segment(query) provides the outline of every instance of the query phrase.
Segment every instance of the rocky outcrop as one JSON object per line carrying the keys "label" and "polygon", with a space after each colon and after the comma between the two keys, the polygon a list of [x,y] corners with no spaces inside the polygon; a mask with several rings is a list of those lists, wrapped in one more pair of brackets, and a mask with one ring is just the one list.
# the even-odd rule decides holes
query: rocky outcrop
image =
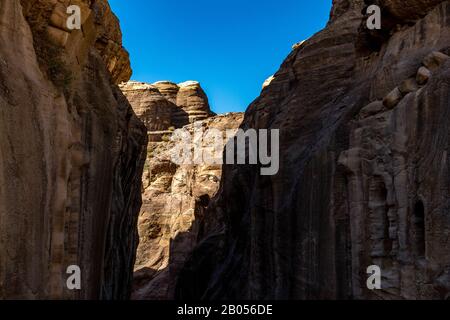
{"label": "rocky outcrop", "polygon": [[[210,223],[210,218],[204,216],[206,208],[214,197],[219,188],[221,177],[221,165],[198,164],[180,165],[175,164],[171,157],[171,151],[174,147],[174,141],[165,141],[149,145],[149,152],[143,178],[143,204],[139,220],[139,227],[140,243],[138,248],[135,269],[135,278],[132,298],[141,300],[168,299],[174,299],[175,286],[180,270],[203,234],[206,223]],[[201,130],[205,132],[213,128],[217,129],[223,132],[227,130],[237,130],[244,115],[231,113],[217,116],[189,125],[184,128],[193,135],[195,130]],[[202,148],[206,149],[212,147],[212,141],[202,140]]]}
{"label": "rocky outcrop", "polygon": [[[158,82],[151,85],[138,82],[129,82],[120,86],[123,92],[140,118],[146,123],[150,139],[143,179],[143,204],[138,224],[140,239],[135,267],[135,277],[132,298],[142,300],[163,300],[173,298],[179,271],[202,235],[205,221],[203,212],[218,191],[221,177],[221,165],[192,164],[180,165],[173,161],[172,154],[176,141],[172,141],[171,137],[175,129],[183,123],[193,122],[181,129],[193,136],[194,130],[205,132],[213,128],[223,131],[238,129],[244,115],[233,113],[212,117],[207,98],[199,84],[191,81],[178,85],[168,82]],[[211,148],[213,141],[201,140],[202,148]],[[182,119],[179,115],[187,115]]]}
{"label": "rocky outcrop", "polygon": [[270,85],[270,83],[274,80],[274,76],[272,75],[263,82],[262,89],[263,89]]}
{"label": "rocky outcrop", "polygon": [[[137,239],[137,219],[141,201],[141,175],[144,165],[147,140],[146,130],[115,83],[128,79],[131,72],[127,52],[121,47],[120,30],[117,19],[111,12],[106,0],[89,1],[85,0],[69,1],[80,6],[82,13],[82,30],[67,30],[65,25],[68,0],[0,1],[0,299],[124,299],[129,296]],[[81,268],[81,290],[71,290],[66,286],[67,268],[75,264]]]}
{"label": "rocky outcrop", "polygon": [[198,83],[191,81],[178,85],[166,81],[149,84],[132,81],[121,85],[121,89],[130,102],[137,114],[146,124],[150,140],[143,180],[143,197],[144,201],[139,220],[140,242],[137,253],[135,280],[133,294],[133,299],[168,299],[173,297],[176,280],[180,268],[188,257],[201,233],[204,209],[218,189],[221,173],[221,165],[180,165],[173,162],[171,151],[176,143],[170,139],[175,129],[186,123],[192,123],[183,128],[192,134],[195,129],[207,130],[214,127],[221,130],[236,129],[241,123],[243,114],[230,114],[210,118],[211,114],[206,96]]}
{"label": "rocky outcrop", "polygon": [[441,0],[403,0],[405,1],[397,0],[380,0],[371,2],[378,4],[383,10],[387,11],[391,15],[399,20],[404,23],[408,22],[413,23],[418,19],[424,16],[433,8],[437,5],[443,1]]}
{"label": "rocky outcrop", "polygon": [[198,82],[194,81],[187,81],[179,84],[179,90],[177,96],[176,105],[179,107],[173,111],[173,122],[176,127],[180,127],[188,123],[192,123],[196,121],[205,119],[210,116],[213,115],[210,110],[207,96],[206,95]]}
{"label": "rocky outcrop", "polygon": [[167,131],[172,125],[172,109],[177,107],[161,93],[156,86],[137,82],[128,82],[128,83],[120,85],[122,91],[132,106],[136,114],[144,123],[149,133]]}
{"label": "rocky outcrop", "polygon": [[154,142],[158,142],[162,141],[163,137],[171,134],[175,128],[179,128],[199,120],[203,120],[215,114],[210,109],[207,96],[197,81],[189,81],[178,84],[166,81],[162,81],[151,84],[133,81],[129,81],[120,85],[121,90],[127,97],[136,113],[144,122],[148,130],[150,141]]}
{"label": "rocky outcrop", "polygon": [[151,142],[162,142],[168,138],[175,130],[198,121],[204,120],[215,115],[210,109],[208,99],[200,84],[196,81],[187,81],[183,83],[177,84],[167,81],[161,81],[150,84],[142,82],[132,81],[119,84],[121,90],[127,98],[137,115],[144,123],[148,131],[149,138]]}
{"label": "rocky outcrop", "polygon": [[[78,0],[57,0],[53,1],[43,0],[22,0],[23,14],[32,27],[35,39],[35,49],[39,56],[46,56],[48,52],[39,52],[49,50],[49,42],[58,48],[65,48],[65,53],[68,57],[66,63],[83,64],[86,58],[86,52],[90,49],[84,46],[88,42],[96,48],[99,55],[106,65],[115,83],[128,81],[132,73],[128,53],[122,46],[122,36],[117,17],[113,14],[107,1],[103,0],[98,1]],[[67,27],[67,9],[69,5],[78,5],[81,10],[81,18],[82,28],[81,32],[72,32]]]}
{"label": "rocky outcrop", "polygon": [[[228,299],[443,299],[450,296],[450,256],[448,251],[450,227],[448,203],[450,199],[448,90],[450,79],[450,61],[447,56],[450,33],[448,26],[450,3],[446,1],[385,1],[335,0],[330,21],[325,29],[308,40],[290,54],[272,80],[246,112],[241,128],[280,129],[280,172],[272,177],[259,176],[259,166],[226,165],[223,169],[223,180],[216,199],[206,210],[205,217],[215,217],[220,223],[205,229],[202,238],[180,274],[176,292],[177,298]],[[384,18],[392,22],[385,30],[366,32],[365,18],[361,13],[366,6],[375,3],[383,5]],[[367,267],[378,265],[382,271],[382,290],[369,290],[366,284],[368,278]],[[376,46],[366,41],[376,39]],[[416,15],[409,15],[412,7]]]}

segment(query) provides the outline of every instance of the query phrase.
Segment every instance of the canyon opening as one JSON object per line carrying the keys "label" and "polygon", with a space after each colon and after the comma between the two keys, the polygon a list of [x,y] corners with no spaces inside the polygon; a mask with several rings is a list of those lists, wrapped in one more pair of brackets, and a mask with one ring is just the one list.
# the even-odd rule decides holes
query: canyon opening
{"label": "canyon opening", "polygon": [[450,300],[450,157],[450,96],[450,0],[346,0],[312,1],[300,0],[230,2],[197,0],[188,3],[91,0],[0,0],[0,300],[119,300],[180,301],[180,305],[166,305],[174,316],[224,317],[229,316],[269,316],[281,314],[276,302],[322,300]]}

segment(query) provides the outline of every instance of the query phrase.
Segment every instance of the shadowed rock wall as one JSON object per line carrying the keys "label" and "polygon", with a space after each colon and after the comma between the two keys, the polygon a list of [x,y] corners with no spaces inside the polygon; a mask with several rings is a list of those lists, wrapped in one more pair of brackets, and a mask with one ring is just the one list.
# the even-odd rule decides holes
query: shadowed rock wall
{"label": "shadowed rock wall", "polygon": [[[207,230],[182,272],[177,287],[177,298],[228,299],[439,299],[448,298],[450,290],[450,258],[448,249],[450,228],[449,201],[449,101],[448,92],[450,63],[447,56],[450,38],[450,3],[446,1],[408,1],[383,1],[335,0],[330,21],[326,28],[296,48],[287,58],[271,82],[248,108],[242,125],[243,129],[280,129],[280,173],[271,177],[259,176],[259,166],[224,166],[222,184],[216,199],[205,212],[206,217],[220,216],[223,223]],[[372,3],[383,5],[383,31],[366,32],[363,10]],[[382,290],[368,291],[366,268],[376,264],[382,268]],[[371,38],[377,41],[377,46],[369,46]],[[413,17],[407,12],[414,7]]]}
{"label": "shadowed rock wall", "polygon": [[[52,1],[48,0],[28,1],[9,0],[0,2],[0,299],[124,299],[129,296],[137,239],[137,218],[141,202],[141,176],[146,154],[147,136],[144,127],[115,83],[128,79],[131,73],[127,54],[121,45],[121,34],[117,18],[112,14],[107,1],[70,1],[82,8],[82,30],[67,31],[65,24],[67,17],[65,12],[69,1]],[[66,268],[72,264],[81,267],[81,290],[69,291],[66,285]]]}

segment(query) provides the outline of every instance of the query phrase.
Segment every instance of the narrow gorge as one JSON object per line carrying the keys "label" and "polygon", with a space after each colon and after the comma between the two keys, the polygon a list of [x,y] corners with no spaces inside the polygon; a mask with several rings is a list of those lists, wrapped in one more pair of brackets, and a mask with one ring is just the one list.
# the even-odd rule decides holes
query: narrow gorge
{"label": "narrow gorge", "polygon": [[[214,114],[206,92],[198,81],[147,83],[133,80],[129,54],[123,46],[120,25],[107,0],[0,0],[0,299],[117,300],[382,300],[450,300],[450,46],[450,0],[333,0],[330,19],[325,28],[307,40],[296,43],[278,71],[264,83],[260,96],[242,113]],[[279,173],[269,176],[260,175],[262,164],[178,164],[173,160],[174,134],[179,130],[192,134],[197,130],[279,130]],[[81,30],[69,30],[66,24],[68,5],[81,7]],[[367,29],[367,8],[373,4],[381,8],[381,30]],[[81,269],[81,288],[73,291],[67,287],[67,267],[76,265]],[[381,288],[375,291],[367,286],[368,268],[375,265],[381,269]],[[206,149],[214,148],[212,140],[193,141]]]}

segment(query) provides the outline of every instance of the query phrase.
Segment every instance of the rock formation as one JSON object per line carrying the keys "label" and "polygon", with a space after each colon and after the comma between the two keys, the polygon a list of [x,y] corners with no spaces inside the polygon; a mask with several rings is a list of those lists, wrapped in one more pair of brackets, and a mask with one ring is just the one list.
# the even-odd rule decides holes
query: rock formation
{"label": "rock formation", "polygon": [[173,103],[166,98],[155,86],[143,83],[133,82],[127,82],[129,83],[119,85],[121,89],[133,108],[137,116],[143,121],[146,126],[147,130],[150,134],[158,132],[167,132],[172,125],[172,109],[176,107]]}
{"label": "rock formation", "polygon": [[[127,299],[130,295],[135,265],[133,298],[138,299],[371,299],[450,299],[450,154],[449,88],[450,84],[450,2],[441,0],[334,0],[327,28],[294,47],[278,72],[265,83],[261,95],[249,107],[241,124],[242,114],[215,116],[210,111],[207,97],[197,82],[123,83],[132,75],[127,51],[122,47],[120,27],[106,0],[9,0],[0,2],[0,299]],[[236,129],[239,125],[243,129],[280,129],[280,172],[273,176],[260,176],[260,165],[177,165],[169,155],[174,143],[169,139],[176,127],[191,131],[200,128]],[[374,3],[382,9],[382,30],[367,30],[365,9]],[[65,23],[69,3],[81,7],[82,30],[69,30]],[[368,266],[380,266],[383,278],[380,291],[367,288]],[[81,268],[81,290],[69,290],[66,269],[73,264]],[[139,217],[142,191],[145,200]],[[140,237],[139,249],[137,227],[138,217]]]}
{"label": "rock formation", "polygon": [[170,127],[179,128],[199,120],[203,120],[213,115],[210,109],[208,98],[198,82],[194,81],[189,81],[178,84],[166,81],[162,81],[151,84],[142,83],[142,82],[131,81],[126,83],[122,83],[120,87],[130,101],[137,114],[145,123],[150,133],[156,136],[156,140],[160,139],[160,135],[165,133]]}
{"label": "rock formation", "polygon": [[173,121],[175,126],[180,127],[188,123],[192,123],[198,120],[206,119],[208,117],[212,115],[209,106],[208,99],[206,95],[201,87],[198,82],[192,81],[188,81],[178,85],[180,89],[179,90],[177,96],[176,105],[181,108],[177,108],[173,113]]}
{"label": "rock formation", "polygon": [[[178,85],[168,82],[158,82],[152,85],[138,82],[129,82],[120,86],[139,117],[146,123],[150,140],[143,178],[143,204],[138,224],[140,239],[135,268],[135,278],[132,299],[159,300],[173,298],[178,273],[202,234],[204,210],[215,195],[219,187],[221,175],[221,165],[179,165],[173,162],[171,155],[175,142],[170,140],[173,130],[187,121],[193,122],[183,128],[193,134],[195,129],[207,132],[211,127],[221,130],[238,129],[244,114],[231,113],[212,117],[206,97],[198,82],[188,82]],[[204,148],[210,147],[211,142],[206,140],[202,142]]]}
{"label": "rock formation", "polygon": [[[280,129],[280,172],[272,177],[259,176],[259,166],[227,165],[223,168],[221,187],[215,199],[205,211],[205,220],[214,218],[218,223],[208,225],[179,277],[176,292],[177,298],[196,299],[444,299],[450,297],[450,228],[449,119],[450,60],[448,56],[450,36],[450,5],[449,1],[409,0],[334,0],[330,21],[326,28],[293,50],[269,84],[247,110],[241,128]],[[366,31],[365,8],[373,3],[382,6],[383,19],[382,30]],[[366,284],[368,278],[367,267],[378,265],[382,271],[382,290],[369,290]]]}
{"label": "rock formation", "polygon": [[[0,299],[125,299],[129,297],[137,240],[137,221],[141,200],[141,176],[145,159],[147,139],[145,127],[135,114],[116,84],[129,78],[131,72],[128,55],[121,45],[121,34],[117,18],[113,15],[106,0],[21,0],[0,1]],[[66,26],[68,3],[81,7],[82,29],[70,31]],[[69,290],[66,284],[67,268],[75,264],[81,268],[81,290]]]}

